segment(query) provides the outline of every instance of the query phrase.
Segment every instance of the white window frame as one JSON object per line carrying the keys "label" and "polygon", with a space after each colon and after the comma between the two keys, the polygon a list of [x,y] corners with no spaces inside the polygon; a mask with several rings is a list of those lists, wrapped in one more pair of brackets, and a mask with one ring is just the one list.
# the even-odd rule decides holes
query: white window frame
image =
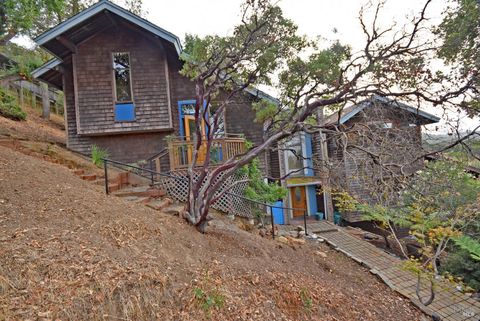
{"label": "white window frame", "polygon": [[[299,133],[296,135],[300,135],[301,149],[303,169],[302,171],[290,170],[289,166],[288,165],[288,156],[287,154],[291,151],[285,150],[284,151],[284,159],[285,175],[289,175],[291,172],[295,172],[293,174],[288,177],[291,177],[306,176],[308,172],[308,161],[306,153],[306,137],[305,133],[301,132],[303,133]],[[284,145],[284,148],[287,149],[289,148],[288,143],[287,141]]]}
{"label": "white window frame", "polygon": [[[120,103],[130,103],[134,104],[133,82],[132,79],[132,66],[131,55],[129,51],[114,51],[116,52],[111,52],[111,62],[112,72],[113,86],[113,90],[114,104]],[[116,85],[115,70],[114,66],[115,58],[115,54],[128,54],[129,64],[130,65],[128,69],[129,71],[129,80],[130,92],[131,100],[129,101],[118,101],[117,98],[117,90]]]}

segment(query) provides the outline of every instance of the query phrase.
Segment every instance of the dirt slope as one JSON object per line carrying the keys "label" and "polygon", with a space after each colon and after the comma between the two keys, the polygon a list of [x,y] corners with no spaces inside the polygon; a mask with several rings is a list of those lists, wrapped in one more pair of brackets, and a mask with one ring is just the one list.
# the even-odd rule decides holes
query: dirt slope
{"label": "dirt slope", "polygon": [[420,320],[424,317],[407,301],[394,293],[359,265],[324,245],[306,245],[300,248],[292,248],[242,230],[222,218],[215,220],[207,235],[201,235],[177,217],[169,216],[138,204],[131,204],[121,199],[103,194],[102,187],[80,180],[63,166],[46,162],[0,146],[0,320],[228,320]]}

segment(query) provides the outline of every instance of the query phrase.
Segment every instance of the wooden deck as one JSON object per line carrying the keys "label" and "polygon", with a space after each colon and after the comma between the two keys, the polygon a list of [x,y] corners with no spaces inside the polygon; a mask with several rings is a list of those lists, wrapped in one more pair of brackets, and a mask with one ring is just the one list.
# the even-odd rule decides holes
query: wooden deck
{"label": "wooden deck", "polygon": [[[242,136],[236,135],[229,135],[229,136],[213,139],[210,151],[211,166],[218,165],[235,156],[245,152],[245,140]],[[192,162],[194,148],[194,141],[183,138],[180,138],[173,140],[168,141],[168,150],[171,170],[186,169]],[[199,150],[199,154],[197,158],[197,165],[199,166],[203,164],[206,156],[206,141]]]}

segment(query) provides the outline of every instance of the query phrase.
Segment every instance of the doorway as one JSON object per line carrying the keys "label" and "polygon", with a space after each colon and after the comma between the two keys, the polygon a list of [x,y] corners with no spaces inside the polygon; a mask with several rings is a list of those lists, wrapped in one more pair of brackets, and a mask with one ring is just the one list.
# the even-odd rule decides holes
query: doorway
{"label": "doorway", "polygon": [[305,186],[296,186],[290,188],[290,194],[292,202],[292,208],[296,208],[292,212],[293,218],[298,217],[303,217],[304,213],[304,210],[305,212],[307,208],[307,204],[306,191]]}
{"label": "doorway", "polygon": [[[184,115],[185,140],[188,142],[193,142],[195,133],[195,117],[192,115]],[[203,141],[198,151],[197,160],[196,165],[201,165],[205,162],[206,154],[206,142]],[[190,164],[193,158],[193,153],[195,146],[192,144],[188,144],[187,150],[188,162]],[[201,125],[203,139],[205,139],[205,124],[202,119],[202,127]]]}

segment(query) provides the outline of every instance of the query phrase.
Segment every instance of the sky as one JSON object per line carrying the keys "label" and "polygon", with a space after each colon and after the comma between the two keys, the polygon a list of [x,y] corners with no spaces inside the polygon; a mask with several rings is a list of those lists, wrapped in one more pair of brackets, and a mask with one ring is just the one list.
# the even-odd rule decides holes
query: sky
{"label": "sky", "polygon": [[[243,0],[144,0],[144,7],[147,12],[147,19],[178,36],[183,40],[186,34],[196,34],[202,36],[210,34],[228,35],[240,20],[240,6]],[[362,6],[368,5],[367,0],[281,0],[277,3],[282,8],[284,15],[294,21],[299,27],[299,33],[304,34],[313,39],[320,37],[320,39],[333,40],[338,39],[343,43],[351,45],[354,51],[360,50],[365,42],[365,38],[359,23],[359,12]],[[388,0],[382,10],[378,26],[387,27],[395,23],[400,26],[405,24],[408,18],[420,12],[424,4],[422,0]],[[430,23],[437,24],[441,21],[441,15],[447,4],[447,0],[433,0],[426,15]],[[428,110],[442,117],[443,120],[439,132],[444,133],[448,131],[447,118],[457,118],[458,113],[451,113],[446,116],[434,110]],[[461,119],[461,127],[465,130],[472,128],[480,123],[479,119],[471,119],[462,114]],[[432,125],[430,129],[437,127]]]}
{"label": "sky", "polygon": [[[196,34],[202,36],[210,34],[228,35],[240,20],[240,6],[243,0],[143,0],[144,8],[147,12],[146,18],[150,21],[178,36],[182,41],[186,34]],[[351,45],[354,51],[360,50],[365,42],[365,38],[359,23],[359,12],[362,6],[367,4],[369,0],[279,0],[278,4],[282,9],[285,16],[293,20],[299,26],[299,33],[304,34],[313,39],[320,37],[325,40],[332,40],[339,39],[342,43]],[[400,26],[406,23],[406,17],[411,17],[419,12],[424,4],[423,0],[387,0],[380,16],[379,27],[386,27],[394,23]],[[427,13],[427,17],[431,23],[438,24],[441,20],[441,14],[447,4],[447,0],[433,0]],[[472,119],[462,116],[461,125],[466,129],[471,128],[480,123],[480,119]],[[458,115],[456,113],[451,113],[450,117]],[[447,120],[443,120],[444,126]],[[442,131],[446,131],[443,125]],[[376,4],[376,0],[371,1]]]}

